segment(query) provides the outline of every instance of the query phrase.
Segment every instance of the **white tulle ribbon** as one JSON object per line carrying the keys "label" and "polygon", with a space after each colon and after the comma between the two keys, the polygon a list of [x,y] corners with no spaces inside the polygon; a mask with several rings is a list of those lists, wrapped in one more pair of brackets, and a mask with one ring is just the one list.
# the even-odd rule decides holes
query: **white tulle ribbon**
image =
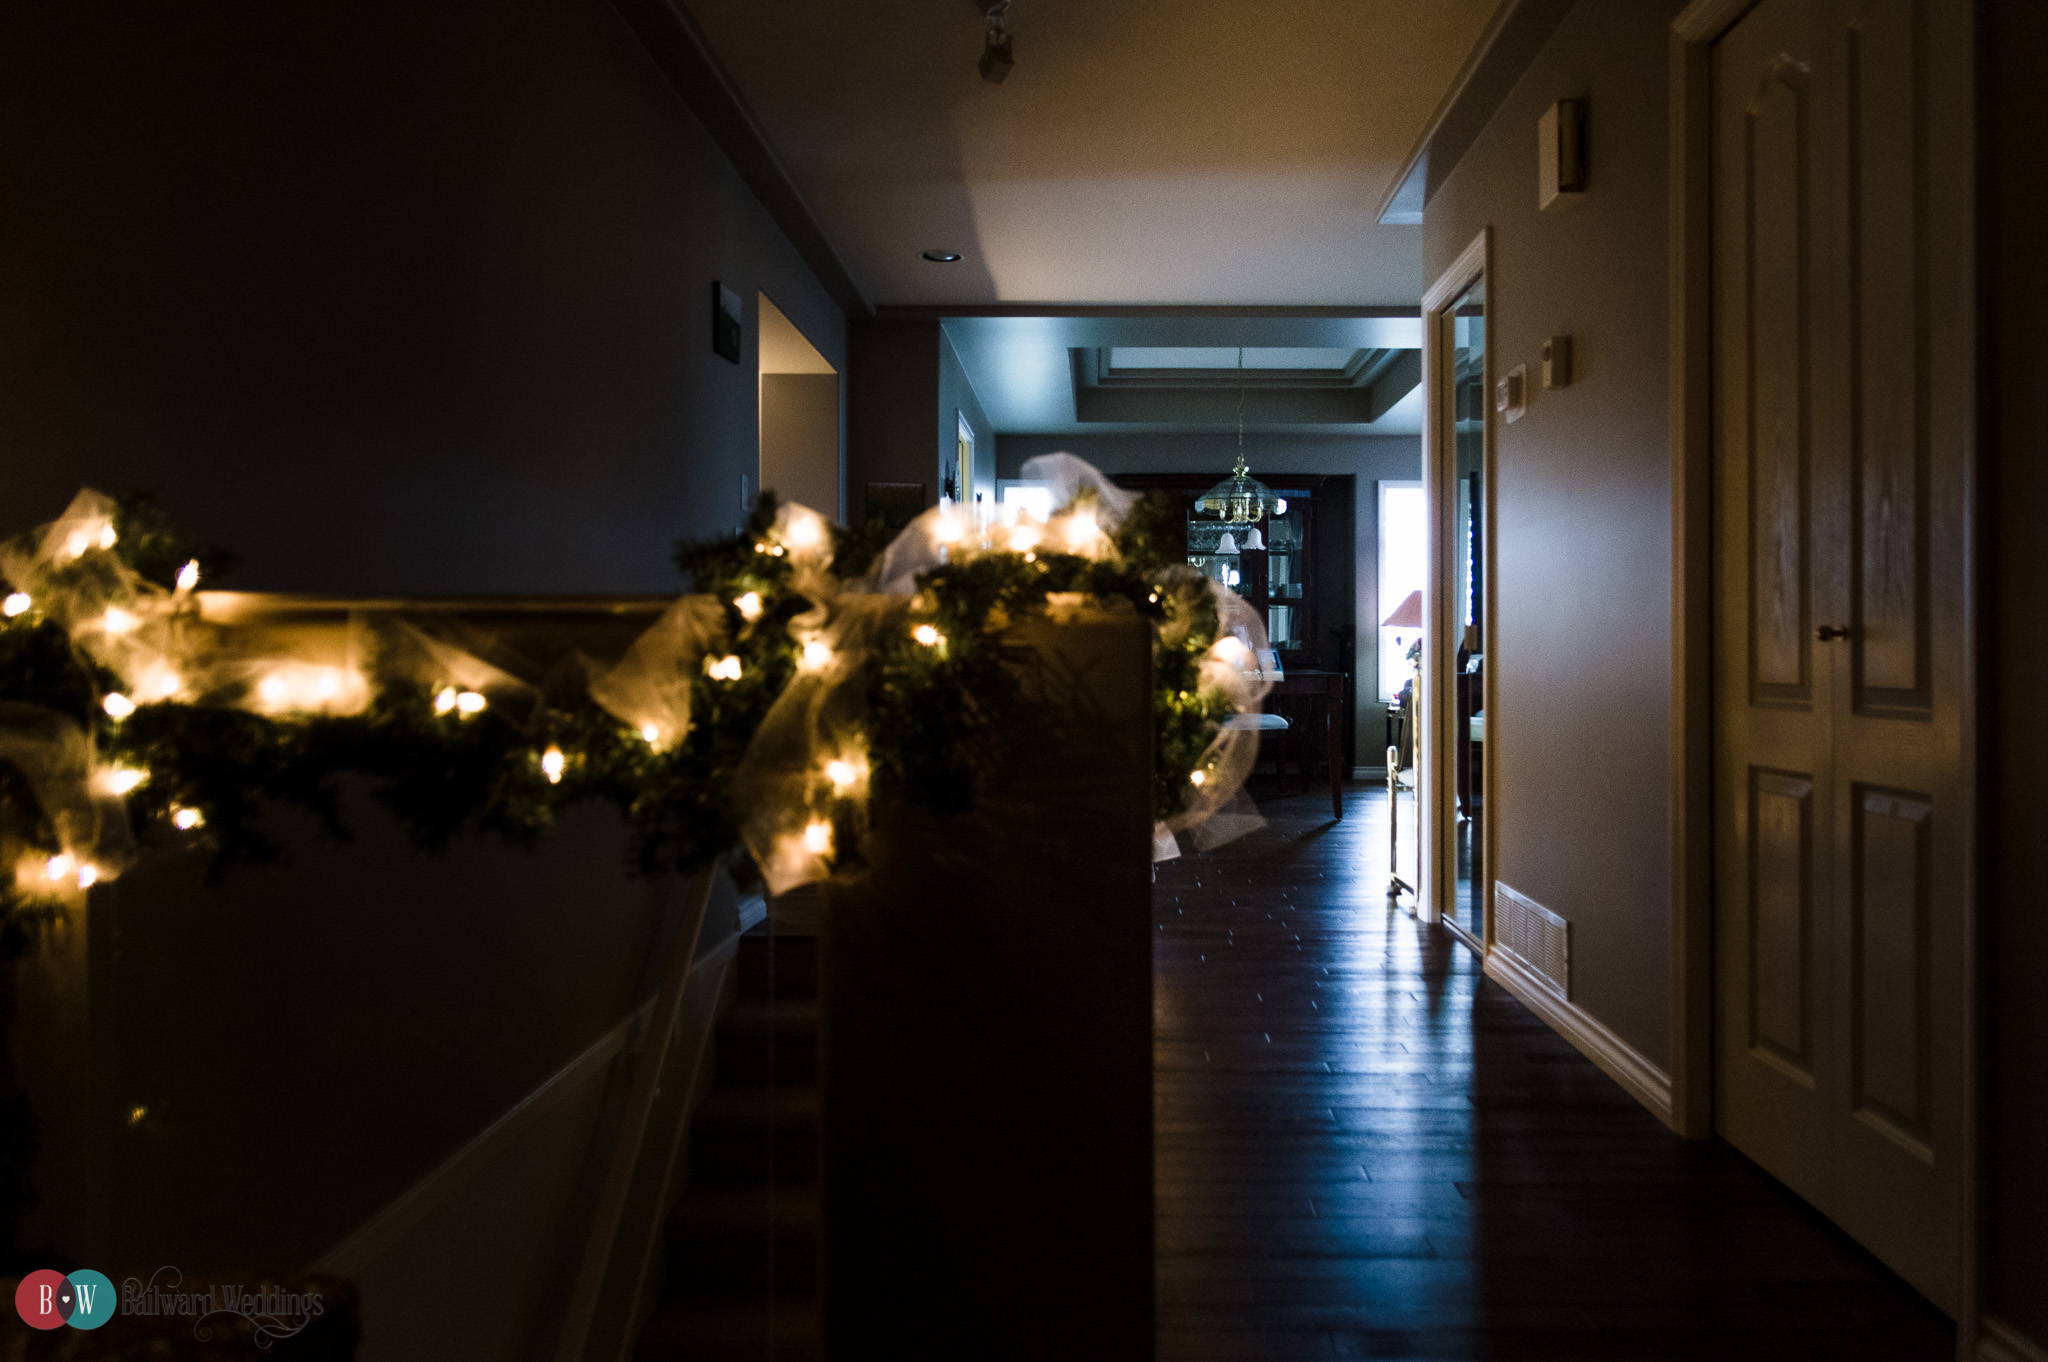
{"label": "white tulle ribbon", "polygon": [[[789,625],[797,647],[796,672],[753,737],[733,786],[741,836],[774,893],[829,877],[843,841],[866,835],[868,797],[864,666],[882,631],[905,629],[920,578],[940,566],[986,554],[1068,553],[1105,560],[1136,496],[1070,453],[1028,460],[1022,476],[1051,488],[1053,513],[1043,519],[1012,503],[987,510],[943,504],[915,518],[849,589],[830,574],[834,537],[824,515],[786,502],[755,550],[789,559],[791,590],[812,604]],[[364,653],[375,650],[379,671],[433,686],[437,709],[535,706],[537,689],[427,628],[399,621],[368,644],[356,617],[342,639],[295,640],[288,629],[235,626],[236,601],[255,608],[261,600],[217,593],[215,620],[202,620],[189,571],[171,591],[141,579],[116,554],[115,503],[88,488],[50,525],[0,545],[0,570],[18,594],[67,631],[74,646],[118,676],[124,689],[105,701],[115,719],[166,699],[237,705],[268,714],[360,712],[372,699]],[[34,705],[0,704],[0,757],[22,772],[52,823],[64,850],[16,867],[17,883],[30,890],[113,877],[135,857],[121,794],[146,773],[101,772],[84,728]],[[590,698],[647,742],[662,749],[681,741],[691,728],[691,689],[700,672],[731,661],[728,604],[705,595],[680,596],[613,664],[588,677]],[[1160,631],[1169,645],[1183,644],[1198,593],[1209,593],[1221,626],[1200,667],[1200,688],[1238,714],[1256,714],[1270,683],[1258,665],[1269,642],[1260,615],[1236,594],[1186,568],[1159,585],[1182,599]],[[1206,848],[1262,822],[1241,791],[1257,753],[1257,732],[1226,726],[1203,753],[1187,808],[1155,828],[1155,860],[1179,855],[1178,835]],[[1089,607],[1078,598],[1047,601],[1056,620]],[[763,607],[741,599],[742,632]]]}

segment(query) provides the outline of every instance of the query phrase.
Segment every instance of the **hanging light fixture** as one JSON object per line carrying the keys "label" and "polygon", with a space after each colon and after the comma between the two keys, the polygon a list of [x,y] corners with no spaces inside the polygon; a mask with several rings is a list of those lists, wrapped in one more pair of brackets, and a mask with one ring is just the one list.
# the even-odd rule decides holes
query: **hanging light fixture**
{"label": "hanging light fixture", "polygon": [[1251,524],[1282,508],[1279,499],[1269,487],[1249,475],[1244,453],[1244,407],[1243,350],[1240,346],[1238,354],[1239,392],[1237,422],[1238,452],[1232,476],[1212,488],[1200,498],[1197,504],[1200,510],[1220,516],[1229,524]]}

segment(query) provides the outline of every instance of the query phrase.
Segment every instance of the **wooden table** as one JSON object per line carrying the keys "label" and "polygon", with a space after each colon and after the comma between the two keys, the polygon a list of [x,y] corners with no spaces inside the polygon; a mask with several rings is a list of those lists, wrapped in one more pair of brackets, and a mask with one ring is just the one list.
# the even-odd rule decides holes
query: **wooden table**
{"label": "wooden table", "polygon": [[[1343,816],[1342,783],[1343,779],[1342,740],[1337,717],[1344,709],[1346,677],[1342,672],[1291,668],[1272,687],[1268,697],[1286,700],[1308,699],[1319,712],[1325,736],[1333,812],[1340,821]],[[1305,787],[1312,765],[1310,760],[1298,755]],[[1290,746],[1294,734],[1290,731]]]}

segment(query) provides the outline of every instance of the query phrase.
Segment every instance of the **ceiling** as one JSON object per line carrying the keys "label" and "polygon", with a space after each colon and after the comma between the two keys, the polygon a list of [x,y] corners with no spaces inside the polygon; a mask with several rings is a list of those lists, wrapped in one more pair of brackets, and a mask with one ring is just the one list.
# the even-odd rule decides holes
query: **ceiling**
{"label": "ceiling", "polygon": [[[1420,432],[1420,318],[1413,315],[1368,317],[1139,316],[1135,317],[952,317],[942,324],[995,431],[1055,434],[1210,433],[1235,429],[1242,394],[1245,429],[1262,433],[1310,427],[1324,433],[1413,435]],[[1242,377],[1237,367],[1239,347],[1245,347]]]}
{"label": "ceiling", "polygon": [[[984,7],[975,0],[686,0],[687,7],[870,301],[879,305],[966,305],[1011,302],[1245,305],[1413,305],[1421,295],[1420,227],[1375,223],[1375,208],[1491,17],[1498,0],[1015,0],[1010,13],[1017,66],[1001,86],[979,79]],[[919,257],[928,248],[961,252],[958,264],[932,264]]]}

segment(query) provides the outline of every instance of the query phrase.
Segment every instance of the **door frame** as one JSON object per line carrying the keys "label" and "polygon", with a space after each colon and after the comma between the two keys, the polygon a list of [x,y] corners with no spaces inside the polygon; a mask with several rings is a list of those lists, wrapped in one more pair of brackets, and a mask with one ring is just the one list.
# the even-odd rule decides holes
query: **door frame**
{"label": "door frame", "polygon": [[[1760,0],[1695,0],[1672,21],[1669,40],[1669,392],[1672,618],[1670,761],[1672,1127],[1687,1137],[1706,1139],[1714,1134],[1713,620],[1712,229],[1711,206],[1712,46]],[[1980,1329],[1983,1253],[1982,989],[1985,925],[1975,857],[1966,862],[1962,885],[1963,963],[1962,1268],[1957,1326],[1959,1358],[1975,1358]],[[1948,189],[1956,201],[1977,204],[1979,20],[1969,0],[1929,0],[1929,136],[1962,182]],[[1962,817],[1972,845],[1979,844],[1984,763],[1980,758],[1983,543],[1982,407],[1977,385],[1970,381],[1959,396],[1969,448],[1963,471],[1965,532],[1961,773]],[[1955,372],[1978,375],[1982,278],[1974,230],[1950,233],[1969,257],[1959,268],[1971,285],[1952,301],[1965,315],[1952,322]]]}
{"label": "door frame", "polygon": [[[1454,923],[1442,910],[1455,896],[1455,818],[1449,813],[1455,790],[1452,680],[1456,651],[1455,641],[1455,394],[1450,382],[1449,353],[1440,331],[1448,308],[1476,281],[1487,284],[1483,360],[1487,397],[1495,374],[1495,295],[1491,228],[1486,226],[1429,287],[1422,300],[1422,353],[1426,414],[1422,431],[1423,480],[1429,535],[1417,748],[1420,865],[1416,915],[1426,922]],[[1492,665],[1495,629],[1496,457],[1497,426],[1491,400],[1483,400],[1483,501],[1481,530],[1485,596],[1481,648],[1489,662],[1484,674],[1483,710],[1492,718],[1497,668]],[[1453,930],[1483,957],[1492,946],[1494,919],[1492,904],[1497,822],[1489,817],[1482,822],[1484,883],[1473,884],[1474,902],[1483,902],[1481,937],[1459,922]],[[1489,726],[1480,807],[1498,808],[1495,787],[1499,765],[1493,732]]]}

